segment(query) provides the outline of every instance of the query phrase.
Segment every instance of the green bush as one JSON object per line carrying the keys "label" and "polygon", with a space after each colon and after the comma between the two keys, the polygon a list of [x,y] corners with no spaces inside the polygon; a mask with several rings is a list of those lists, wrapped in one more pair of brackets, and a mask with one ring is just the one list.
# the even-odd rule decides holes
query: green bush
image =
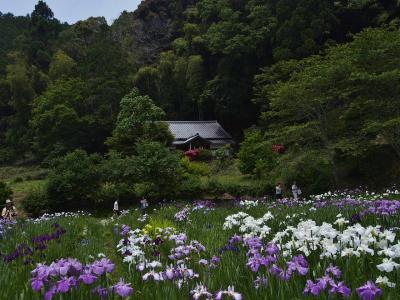
{"label": "green bush", "polygon": [[12,196],[12,190],[5,182],[1,182],[0,180],[0,201],[1,205],[8,199]]}
{"label": "green bush", "polygon": [[215,168],[216,166],[216,171],[219,171],[225,168],[231,163],[232,159],[232,152],[231,154],[232,149],[231,149],[230,145],[224,145],[226,146],[220,148],[216,150],[214,154],[215,156],[216,163]]}
{"label": "green bush", "polygon": [[177,192],[178,188],[183,172],[178,155],[172,152],[162,144],[157,142],[144,142],[136,145],[137,155],[132,158],[135,166],[135,172],[137,172],[137,182],[135,188],[138,196],[156,200],[175,196]]}
{"label": "green bush", "polygon": [[209,176],[211,172],[209,166],[205,163],[197,162],[193,162],[189,160],[190,159],[186,157],[182,157],[180,161],[184,171],[190,174],[204,176]]}
{"label": "green bush", "polygon": [[278,164],[271,176],[271,178],[284,182],[286,186],[290,187],[295,180],[302,191],[303,195],[308,194],[317,194],[330,189],[334,184],[334,179],[332,175],[332,165],[325,155],[321,155],[321,152],[311,151],[307,151],[303,152],[295,152],[281,156]]}
{"label": "green bush", "polygon": [[21,177],[17,177],[12,181],[15,183],[20,183],[24,181],[25,180]]}
{"label": "green bush", "polygon": [[204,188],[202,183],[200,179],[198,177],[192,176],[191,177],[181,182],[181,184],[179,188],[179,193],[178,198],[179,198],[183,200],[190,200],[198,198],[201,198],[204,192]]}
{"label": "green bush", "polygon": [[213,158],[213,154],[211,150],[207,149],[201,149],[198,156],[194,159],[197,161],[211,161]]}
{"label": "green bush", "polygon": [[221,196],[222,194],[226,193],[230,194],[234,196],[244,196],[246,195],[256,197],[271,193],[273,187],[267,182],[255,182],[251,184],[243,184],[228,182],[230,183],[222,183],[217,180],[213,179],[208,181],[206,185],[203,188],[204,193],[217,197]]}
{"label": "green bush", "polygon": [[39,216],[49,211],[50,211],[50,205],[45,187],[40,187],[42,188],[37,188],[30,191],[29,192],[27,196],[22,200],[21,204],[23,209],[28,213],[35,217]]}
{"label": "green bush", "polygon": [[63,211],[71,209],[93,208],[96,193],[100,190],[101,177],[99,165],[102,159],[97,155],[88,155],[84,150],[76,150],[57,160],[53,165],[48,177],[47,192],[48,199],[50,199],[50,206],[52,210],[59,211]]}
{"label": "green bush", "polygon": [[108,208],[112,206],[113,202],[118,199],[121,204],[127,203],[131,203],[132,199],[135,199],[135,191],[133,186],[127,183],[119,182],[103,182],[96,196],[96,200],[99,205],[104,208]]}
{"label": "green bush", "polygon": [[258,130],[252,130],[245,133],[245,139],[242,143],[238,154],[239,162],[239,167],[240,171],[244,174],[250,174],[255,175],[259,178],[263,177],[266,173],[274,169],[276,165],[277,161],[279,155],[272,150],[272,144],[266,141],[262,132]]}

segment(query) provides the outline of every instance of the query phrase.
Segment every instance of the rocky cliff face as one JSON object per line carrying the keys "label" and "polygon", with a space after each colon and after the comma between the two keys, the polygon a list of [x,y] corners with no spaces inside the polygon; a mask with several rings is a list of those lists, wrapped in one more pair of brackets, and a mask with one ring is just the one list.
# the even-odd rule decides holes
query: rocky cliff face
{"label": "rocky cliff face", "polygon": [[182,19],[182,16],[187,7],[196,3],[196,0],[144,0],[135,12],[125,12],[116,20],[112,26],[113,35],[133,57],[137,64],[140,65],[151,63],[158,57],[159,53],[169,48],[173,40],[176,36],[180,29],[179,23]]}

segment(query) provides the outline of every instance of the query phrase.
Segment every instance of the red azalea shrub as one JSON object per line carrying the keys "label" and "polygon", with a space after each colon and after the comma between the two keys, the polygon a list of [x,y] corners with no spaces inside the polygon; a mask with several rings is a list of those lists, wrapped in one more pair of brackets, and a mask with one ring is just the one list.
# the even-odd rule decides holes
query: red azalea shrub
{"label": "red azalea shrub", "polygon": [[200,152],[199,149],[191,149],[193,150],[189,150],[185,152],[185,156],[187,157],[191,160],[195,159],[198,155],[199,157]]}
{"label": "red azalea shrub", "polygon": [[277,153],[282,154],[286,151],[284,150],[286,150],[284,145],[280,144],[275,144],[272,146],[272,150]]}

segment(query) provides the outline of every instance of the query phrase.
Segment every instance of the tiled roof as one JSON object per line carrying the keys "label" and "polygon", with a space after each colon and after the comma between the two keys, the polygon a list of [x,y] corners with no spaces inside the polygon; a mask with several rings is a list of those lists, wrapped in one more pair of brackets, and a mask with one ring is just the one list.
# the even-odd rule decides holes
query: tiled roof
{"label": "tiled roof", "polygon": [[173,134],[176,140],[186,140],[198,134],[203,138],[209,140],[232,140],[232,138],[222,127],[217,121],[166,121],[172,134]]}

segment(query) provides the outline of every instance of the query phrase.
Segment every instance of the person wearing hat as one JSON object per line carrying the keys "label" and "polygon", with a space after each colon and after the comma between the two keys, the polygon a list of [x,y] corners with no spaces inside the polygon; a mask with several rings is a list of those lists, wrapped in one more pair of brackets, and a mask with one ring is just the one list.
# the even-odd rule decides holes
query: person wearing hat
{"label": "person wearing hat", "polygon": [[6,202],[6,206],[3,208],[1,216],[5,219],[11,221],[13,221],[17,215],[15,206],[14,206],[12,201],[9,199],[7,199]]}

